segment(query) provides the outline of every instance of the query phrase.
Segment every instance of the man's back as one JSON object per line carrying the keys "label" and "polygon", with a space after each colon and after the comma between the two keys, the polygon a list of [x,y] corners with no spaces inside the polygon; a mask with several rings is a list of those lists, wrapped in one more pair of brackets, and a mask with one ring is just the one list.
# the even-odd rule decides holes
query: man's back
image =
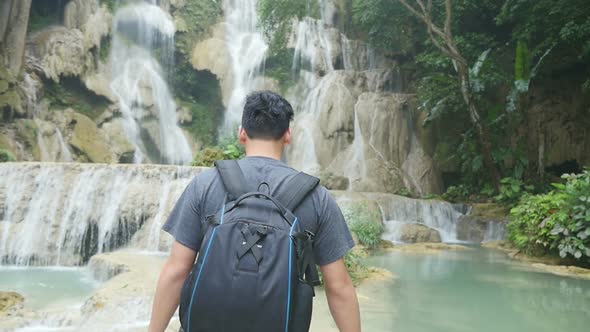
{"label": "man's back", "polygon": [[[161,273],[155,296],[149,332],[163,332],[179,304],[182,289],[193,267],[204,266],[202,262],[206,258],[208,249],[225,254],[216,257],[220,265],[235,260],[236,255],[230,256],[231,250],[222,247],[214,248],[225,243],[244,245],[238,252],[238,257],[246,257],[240,254],[246,249],[250,250],[252,256],[258,250],[251,245],[254,240],[234,241],[213,240],[215,231],[222,233],[226,230],[235,234],[234,240],[243,236],[252,239],[260,234],[268,238],[271,234],[262,222],[255,226],[255,233],[243,232],[246,225],[234,233],[236,225],[257,222],[244,218],[231,219],[238,214],[237,210],[257,213],[257,219],[264,219],[266,215],[259,215],[259,208],[250,209],[248,203],[235,209],[236,204],[229,207],[227,225],[221,220],[222,206],[226,192],[217,170],[213,169],[202,173],[191,182],[180,198],[163,229],[175,237],[168,260]],[[293,244],[306,234],[305,230],[315,234],[313,249],[316,264],[320,265],[327,297],[333,317],[341,332],[360,332],[360,314],[355,290],[342,258],[354,244],[341,212],[325,188],[318,187],[293,211],[298,219],[280,209],[281,215],[291,220],[303,233],[293,233],[295,227],[291,226],[288,233],[281,238],[284,244],[279,248],[294,248]],[[245,148],[247,157],[239,163],[251,188],[272,195],[287,190],[298,190],[306,187],[292,188],[286,183],[298,173],[280,161],[285,148],[292,140],[290,125],[294,115],[293,107],[281,95],[268,91],[251,93],[246,99],[242,116],[242,124],[238,132],[239,141]],[[215,319],[208,319],[207,314],[191,315],[195,320],[204,320],[208,328],[198,330],[204,332],[220,331],[219,326],[226,324]],[[235,291],[226,289],[223,285],[203,288],[246,298]],[[215,295],[207,294],[200,297],[202,306],[215,305]],[[282,255],[266,256],[275,259],[272,264],[268,263],[262,270],[283,264]],[[207,246],[195,265],[197,254],[201,249],[204,236],[211,247]],[[232,307],[236,303],[226,303],[213,308]],[[287,258],[292,263],[292,250],[288,249]],[[276,286],[267,284],[266,289],[277,290]],[[305,241],[304,249],[309,252],[309,242]],[[217,218],[206,218],[215,214],[220,216],[219,223]],[[217,271],[217,275],[229,276],[229,274]],[[290,272],[288,281],[297,276]],[[293,317],[303,316],[294,312]],[[270,247],[261,244],[266,251]],[[288,314],[284,321],[290,322]],[[196,284],[200,280],[197,273]],[[264,262],[255,257],[257,262]],[[294,253],[299,254],[297,247]]]}
{"label": "man's back", "polygon": [[[212,169],[199,174],[189,185],[179,200],[163,229],[171,234],[180,243],[196,251],[200,249],[202,239],[207,228],[206,217],[215,214],[220,210],[226,195],[226,190],[216,169]],[[299,219],[303,229],[307,230],[316,235],[314,242],[314,251],[316,263],[320,265],[328,264],[342,257],[354,244],[341,212],[334,200],[324,187],[318,186],[301,204],[294,212]],[[295,176],[298,172],[282,162],[275,159],[263,157],[246,157],[238,162],[249,186],[253,190],[268,193],[274,196],[281,192],[288,190],[293,190],[297,188],[288,188],[288,181]]]}

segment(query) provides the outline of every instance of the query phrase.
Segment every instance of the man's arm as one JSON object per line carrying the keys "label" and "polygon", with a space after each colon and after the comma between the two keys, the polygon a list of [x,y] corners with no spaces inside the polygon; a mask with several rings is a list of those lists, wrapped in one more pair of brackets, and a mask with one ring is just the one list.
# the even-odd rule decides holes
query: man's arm
{"label": "man's arm", "polygon": [[164,332],[166,329],[172,316],[179,305],[181,292],[184,283],[194,263],[196,255],[195,251],[175,241],[172,247],[171,253],[160,275],[154,300],[149,328],[148,332]]}
{"label": "man's arm", "polygon": [[341,332],[360,332],[361,330],[359,306],[354,286],[345,266],[343,258],[331,263],[320,267],[323,276],[329,307],[333,317],[340,331]]}

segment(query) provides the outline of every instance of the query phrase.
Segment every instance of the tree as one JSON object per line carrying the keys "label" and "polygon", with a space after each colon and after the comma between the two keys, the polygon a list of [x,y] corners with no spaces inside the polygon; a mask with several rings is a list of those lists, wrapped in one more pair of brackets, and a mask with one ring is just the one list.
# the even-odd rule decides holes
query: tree
{"label": "tree", "polygon": [[470,119],[475,128],[478,135],[479,146],[483,157],[486,168],[489,172],[496,189],[500,188],[501,175],[498,167],[494,162],[492,155],[492,150],[491,135],[480,114],[473,95],[470,74],[470,65],[459,49],[456,41],[453,35],[452,28],[453,11],[452,0],[444,0],[444,6],[445,10],[444,21],[442,25],[436,22],[436,17],[433,16],[433,0],[396,0],[400,3],[411,13],[424,23],[430,40],[436,48],[446,56],[452,60],[460,86],[461,93],[463,100],[467,107]]}

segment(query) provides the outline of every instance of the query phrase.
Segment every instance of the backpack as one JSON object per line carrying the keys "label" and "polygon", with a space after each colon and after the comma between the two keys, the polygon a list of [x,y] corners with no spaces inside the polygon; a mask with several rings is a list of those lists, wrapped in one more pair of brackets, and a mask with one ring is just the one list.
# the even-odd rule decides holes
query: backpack
{"label": "backpack", "polygon": [[[320,180],[304,173],[298,173],[287,182],[284,190],[273,197],[268,193],[249,189],[237,161],[217,161],[216,166],[227,193],[223,205],[218,213],[206,218],[207,227],[196,262],[183,286],[179,311],[181,325],[185,332],[307,332],[310,326],[314,291],[313,287],[320,284],[313,256],[313,233],[303,229],[299,220],[293,211],[317,186]],[[269,185],[263,182],[259,188]]]}

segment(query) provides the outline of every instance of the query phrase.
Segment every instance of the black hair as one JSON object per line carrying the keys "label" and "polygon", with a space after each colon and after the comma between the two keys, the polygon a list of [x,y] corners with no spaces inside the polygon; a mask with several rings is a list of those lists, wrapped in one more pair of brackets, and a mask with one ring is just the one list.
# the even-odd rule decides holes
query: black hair
{"label": "black hair", "polygon": [[289,102],[281,96],[271,91],[258,91],[252,93],[247,97],[242,116],[242,127],[246,132],[249,138],[254,139],[277,140],[281,138],[289,128],[290,121],[293,119],[294,113],[293,109]]}

